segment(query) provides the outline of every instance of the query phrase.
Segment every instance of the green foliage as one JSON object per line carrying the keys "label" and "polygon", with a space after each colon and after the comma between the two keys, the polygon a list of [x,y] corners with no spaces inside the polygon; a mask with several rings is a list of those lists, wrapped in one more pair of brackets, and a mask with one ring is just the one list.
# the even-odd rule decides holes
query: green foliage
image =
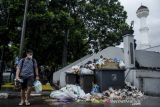
{"label": "green foliage", "polygon": [[[68,40],[68,63],[72,62],[80,58],[89,53],[90,48],[89,44],[93,44],[96,51],[103,49],[109,46],[113,46],[117,45],[122,41],[123,31],[128,29],[128,26],[125,21],[127,17],[127,13],[126,13],[121,5],[118,0],[51,0],[47,6],[46,0],[30,0],[29,5],[27,16],[27,22],[25,40],[25,48],[33,49],[35,57],[38,60],[39,64],[49,64],[49,65],[53,64],[57,66],[62,64],[62,58],[64,39],[65,32],[68,28],[69,31]],[[9,31],[8,32],[8,37],[13,43],[12,47],[9,49],[12,54],[12,59],[18,54],[18,50],[20,41],[20,36],[21,32],[19,28],[22,26],[23,17],[25,0],[4,0],[9,13],[8,26]]]}

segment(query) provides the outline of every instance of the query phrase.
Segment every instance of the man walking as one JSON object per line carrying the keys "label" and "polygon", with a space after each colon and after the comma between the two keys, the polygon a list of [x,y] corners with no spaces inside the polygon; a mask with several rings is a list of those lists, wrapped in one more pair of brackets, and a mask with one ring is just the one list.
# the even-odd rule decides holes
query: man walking
{"label": "man walking", "polygon": [[33,59],[33,54],[32,50],[27,50],[26,53],[26,57],[21,59],[18,64],[17,67],[16,76],[16,80],[22,79],[21,88],[21,100],[19,104],[20,106],[25,104],[25,105],[29,106],[30,104],[29,99],[30,93],[31,95],[31,90],[33,85],[34,79],[39,80],[39,75],[38,70],[37,63],[35,59]]}

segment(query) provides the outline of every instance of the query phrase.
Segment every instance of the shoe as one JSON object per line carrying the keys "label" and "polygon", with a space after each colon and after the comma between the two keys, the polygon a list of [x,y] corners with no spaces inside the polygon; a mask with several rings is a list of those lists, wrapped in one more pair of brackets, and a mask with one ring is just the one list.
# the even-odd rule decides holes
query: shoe
{"label": "shoe", "polygon": [[30,106],[31,105],[29,101],[25,101],[25,105],[28,106]]}
{"label": "shoe", "polygon": [[17,105],[19,106],[23,106],[24,104],[24,102],[21,102]]}

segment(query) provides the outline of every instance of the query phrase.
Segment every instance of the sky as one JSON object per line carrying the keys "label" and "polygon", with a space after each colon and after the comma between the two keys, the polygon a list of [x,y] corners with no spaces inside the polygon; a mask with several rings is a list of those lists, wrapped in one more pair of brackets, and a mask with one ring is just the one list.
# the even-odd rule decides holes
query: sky
{"label": "sky", "polygon": [[[134,23],[134,31],[135,39],[138,38],[140,38],[139,27],[140,29],[140,20],[137,18],[136,13],[137,9],[141,6],[141,4],[148,7],[149,9],[149,16],[147,18],[147,24],[149,28],[149,33],[150,45],[153,46],[160,45],[160,0],[119,0],[121,4],[122,5],[124,6],[124,10],[127,11],[128,19],[127,17],[127,22],[130,26],[130,24],[133,19]],[[121,43],[121,45],[120,48],[122,45]]]}

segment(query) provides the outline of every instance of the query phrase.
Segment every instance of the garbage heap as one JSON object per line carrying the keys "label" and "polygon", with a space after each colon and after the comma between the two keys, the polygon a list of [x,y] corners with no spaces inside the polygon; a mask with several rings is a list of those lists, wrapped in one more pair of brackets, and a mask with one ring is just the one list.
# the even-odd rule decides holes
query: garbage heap
{"label": "garbage heap", "polygon": [[7,99],[8,97],[8,93],[0,93],[0,99]]}
{"label": "garbage heap", "polygon": [[102,56],[98,59],[94,59],[93,61],[89,61],[83,65],[79,66],[79,65],[72,66],[72,68],[68,71],[66,71],[66,73],[79,74],[93,74],[93,71],[96,69],[104,68],[107,69],[124,69],[125,67],[125,65],[123,61],[117,58],[112,59],[110,58],[103,58],[103,56]]}
{"label": "garbage heap", "polygon": [[[100,92],[100,87],[98,84],[94,83],[93,86],[91,83],[91,88],[88,94],[85,89],[84,86],[85,85],[80,85],[80,86],[73,84],[72,85],[69,83],[64,87],[59,90],[57,90],[53,91],[50,95],[51,98],[56,99],[59,101],[78,101],[76,102],[82,101],[96,103],[114,103],[114,101],[129,101],[125,103],[135,103],[132,101],[140,101],[144,98],[144,94],[139,90],[130,84],[131,83],[126,82],[125,84],[125,88],[119,89],[115,89],[112,87],[108,87],[107,90],[101,90]],[[94,76],[94,71],[97,69],[118,69],[125,69],[124,66],[125,68],[124,62],[116,58],[114,59],[103,58],[102,56],[98,59],[94,59],[93,61],[89,61],[85,64],[80,66],[77,65],[72,67],[69,71],[66,71],[66,73],[70,74],[83,75],[93,74]],[[80,84],[84,84],[85,80],[86,81],[88,82],[87,85],[89,85],[89,80],[90,79],[84,79],[84,78],[80,76],[80,79],[81,77],[83,81],[80,81]],[[74,80],[70,81],[73,82],[73,81]],[[71,75],[73,76],[75,75]],[[83,86],[83,90],[82,88]],[[75,77],[76,79],[76,76]],[[88,89],[88,86],[87,87]]]}
{"label": "garbage heap", "polygon": [[105,103],[109,104],[110,103],[114,103],[116,101],[127,101],[124,103],[135,103],[135,101],[138,101],[140,104],[140,100],[141,102],[143,98],[144,100],[144,95],[141,91],[137,89],[133,86],[132,86],[128,83],[126,83],[126,87],[123,89],[114,89],[111,87],[107,90],[102,93],[92,91],[91,93],[87,93],[87,95],[79,86],[73,85],[67,85],[59,90],[53,91],[50,95],[50,97],[57,100],[58,101],[74,101],[79,102],[81,101],[95,103]]}

